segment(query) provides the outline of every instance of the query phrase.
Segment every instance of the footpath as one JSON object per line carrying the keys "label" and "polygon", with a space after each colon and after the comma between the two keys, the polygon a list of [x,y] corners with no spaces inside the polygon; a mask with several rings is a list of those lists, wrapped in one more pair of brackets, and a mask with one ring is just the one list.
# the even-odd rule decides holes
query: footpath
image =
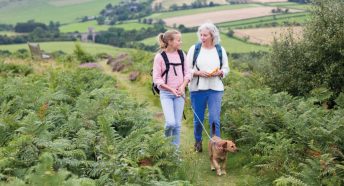
{"label": "footpath", "polygon": [[[181,141],[182,161],[180,169],[182,173],[188,177],[186,179],[196,186],[235,186],[235,180],[237,179],[233,174],[230,169],[230,165],[227,166],[227,175],[217,176],[215,172],[210,170],[210,162],[207,149],[209,139],[204,133],[203,138],[203,153],[198,153],[194,152],[193,145],[194,145],[193,128],[192,118],[193,118],[189,100],[188,98],[185,106],[186,120],[183,120],[182,128]],[[114,77],[117,81],[116,87],[124,91],[128,92],[131,97],[140,103],[146,103],[148,111],[149,112],[153,113],[157,122],[161,122],[162,127],[164,122],[163,114],[161,110],[160,103],[158,98],[153,96],[152,92],[150,89],[137,82],[131,82],[127,73],[116,72],[112,72],[111,67],[107,65],[105,61],[100,63],[104,73]],[[209,128],[207,124],[205,127]]]}

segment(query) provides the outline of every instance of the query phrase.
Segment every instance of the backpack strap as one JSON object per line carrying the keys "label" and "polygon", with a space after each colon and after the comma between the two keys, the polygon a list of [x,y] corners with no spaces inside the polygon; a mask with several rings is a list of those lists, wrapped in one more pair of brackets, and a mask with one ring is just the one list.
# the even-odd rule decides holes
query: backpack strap
{"label": "backpack strap", "polygon": [[196,43],[195,46],[193,58],[193,68],[196,64],[197,58],[200,52],[200,51],[202,44],[200,43]]}
{"label": "backpack strap", "polygon": [[215,46],[219,57],[220,65],[220,69],[221,69],[223,64],[222,57],[222,49],[221,45],[217,44]]}
{"label": "backpack strap", "polygon": [[161,55],[163,58],[165,63],[166,69],[162,74],[161,77],[163,77],[166,73],[165,80],[165,84],[167,84],[167,78],[169,70],[170,65],[168,64],[170,64],[166,53],[164,50],[162,53],[161,51]]}
{"label": "backpack strap", "polygon": [[[196,67],[198,71],[199,69],[196,63],[197,62],[197,58],[200,52],[202,44],[199,42],[200,43],[196,43],[195,46],[193,57],[193,69],[196,65]],[[199,83],[199,75],[197,78],[197,86]]]}
{"label": "backpack strap", "polygon": [[183,78],[185,76],[184,67],[184,55],[182,50],[178,50],[178,52],[181,62],[182,68]]}

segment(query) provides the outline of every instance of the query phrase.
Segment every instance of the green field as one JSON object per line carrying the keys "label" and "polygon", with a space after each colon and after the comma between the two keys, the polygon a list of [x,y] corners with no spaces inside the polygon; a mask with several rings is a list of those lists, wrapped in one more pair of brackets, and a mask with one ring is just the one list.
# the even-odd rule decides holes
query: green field
{"label": "green field", "polygon": [[[98,44],[90,43],[82,43],[80,42],[81,47],[87,52],[94,55],[100,53],[107,53],[112,55],[116,55],[120,53],[132,50],[133,49],[126,49],[118,48],[107,45]],[[47,52],[62,51],[66,53],[71,54],[75,48],[75,42],[41,42],[43,43],[39,43],[41,49]],[[29,50],[28,45],[26,44],[14,44],[12,45],[0,45],[0,50],[8,50],[12,52],[13,52],[19,49],[25,49]]]}
{"label": "green field", "polygon": [[98,25],[96,21],[87,21],[89,22],[76,23],[65,25],[64,25],[60,27],[60,31],[65,33],[70,32],[76,32],[74,31],[82,32],[86,32],[88,31],[88,27],[92,27],[95,28],[95,31],[105,31],[109,29],[107,28],[113,27],[122,28],[126,30],[138,30],[142,28],[148,28],[153,26],[151,25],[139,23],[135,21],[135,22],[132,21],[114,25],[113,26],[109,25]]}
{"label": "green field", "polygon": [[[230,38],[223,34],[221,36],[221,45],[230,53],[243,53],[255,51],[268,51],[269,47],[252,44],[250,44],[234,38]],[[182,43],[183,41],[182,48],[183,50],[188,51],[189,47],[196,43],[198,41],[197,37],[195,33],[184,33],[186,34],[182,34]],[[154,45],[156,42],[156,37],[152,37],[144,40],[141,42],[147,45]]]}
{"label": "green field", "polygon": [[223,10],[239,9],[253,7],[261,6],[262,5],[254,4],[241,4],[237,5],[229,5],[210,7],[204,8],[200,8],[194,9],[184,10],[169,12],[156,13],[151,15],[145,18],[162,19],[172,17],[188,15],[191,15],[201,13],[218,11]]}
{"label": "green field", "polygon": [[[10,2],[10,3],[0,8],[0,23],[13,24],[20,22],[25,22],[32,19],[38,22],[42,22],[47,23],[50,21],[58,21],[63,24],[64,23],[70,23],[77,22],[81,18],[85,16],[91,16],[98,15],[101,10],[109,3],[115,4],[120,2],[120,0],[61,0],[33,0],[11,1],[6,0],[6,2]],[[5,0],[0,0],[0,2],[3,1]]]}
{"label": "green field", "polygon": [[287,8],[294,9],[308,10],[311,6],[310,4],[303,4],[291,2],[285,2],[279,3],[281,2],[278,2],[274,3],[266,3],[263,5],[272,6]]}
{"label": "green field", "polygon": [[275,22],[280,23],[287,22],[285,21],[292,22],[303,23],[307,21],[309,13],[301,12],[302,13],[287,14],[283,14],[272,16],[268,16],[253,18],[249,19],[241,20],[218,24],[218,26],[222,28],[226,28],[230,27],[231,28],[244,27],[250,25],[260,25],[262,24]]}
{"label": "green field", "polygon": [[7,31],[0,31],[0,35],[5,35],[10,36],[21,35],[19,33]]}

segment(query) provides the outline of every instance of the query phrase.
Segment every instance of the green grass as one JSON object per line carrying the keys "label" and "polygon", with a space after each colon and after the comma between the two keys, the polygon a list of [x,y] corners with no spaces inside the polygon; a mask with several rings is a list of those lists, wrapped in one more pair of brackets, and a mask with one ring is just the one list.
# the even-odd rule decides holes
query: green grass
{"label": "green grass", "polygon": [[74,31],[83,32],[88,32],[88,27],[92,27],[96,30],[94,31],[104,31],[106,30],[111,26],[107,25],[98,25],[96,21],[90,21],[86,22],[76,23],[65,25],[64,25],[59,28],[61,32],[65,33],[70,32],[76,32]]}
{"label": "green grass", "polygon": [[170,12],[166,12],[156,13],[149,16],[146,18],[161,19],[178,16],[191,15],[201,13],[219,11],[224,10],[239,9],[253,7],[261,6],[262,5],[252,4],[240,4],[238,5],[228,5],[211,7],[194,9],[184,10]]}
{"label": "green grass", "polygon": [[149,28],[154,26],[152,25],[146,24],[135,22],[125,22],[125,23],[113,25],[115,26],[113,27],[122,28],[125,30],[139,30],[143,28]]}
{"label": "green grass", "polygon": [[[116,55],[123,52],[131,50],[132,49],[126,49],[118,48],[107,45],[98,44],[90,43],[82,43],[80,42],[81,47],[87,52],[94,55],[100,53],[107,53],[112,55]],[[61,50],[62,51],[66,53],[71,54],[75,48],[75,42],[41,42],[43,43],[39,43],[41,49],[47,52],[52,52]],[[25,49],[29,50],[27,44],[15,44],[11,45],[0,45],[0,50],[8,50],[12,52],[13,52],[19,49]]]}
{"label": "green grass", "polygon": [[[232,53],[243,53],[255,51],[268,51],[270,47],[264,46],[263,46],[247,43],[243,41],[234,38],[230,38],[223,34],[221,36],[221,45],[225,48],[227,52]],[[182,48],[183,50],[188,51],[189,47],[196,43],[198,41],[197,37],[195,33],[184,33],[186,34],[182,34],[182,43],[183,41]],[[156,37],[152,37],[144,40],[142,42],[147,45],[154,45],[156,42]]]}
{"label": "green grass", "polygon": [[76,23],[65,25],[60,27],[60,31],[65,33],[70,32],[78,31],[79,32],[86,32],[88,31],[88,27],[92,27],[95,28],[95,31],[105,31],[109,29],[107,28],[113,27],[122,28],[125,30],[138,30],[142,28],[147,28],[152,27],[152,25],[144,24],[136,22],[130,21],[132,22],[126,22],[119,24],[113,25],[98,25],[96,21],[87,21],[89,22]]}
{"label": "green grass", "polygon": [[0,35],[14,36],[19,35],[21,35],[15,32],[5,31],[4,31],[0,31]]}
{"label": "green grass", "polygon": [[287,14],[275,15],[275,19],[274,20],[274,16],[267,16],[255,18],[248,19],[235,21],[224,23],[222,23],[218,24],[219,27],[224,28],[229,28],[227,27],[233,28],[242,27],[250,25],[259,25],[267,23],[277,22],[278,23],[282,23],[286,21],[291,22],[304,23],[307,21],[309,13],[302,12],[300,13]]}
{"label": "green grass", "polygon": [[[71,4],[63,6],[58,6],[52,3],[59,1],[57,0],[25,0],[21,1],[15,1],[11,3],[4,7],[0,8],[0,23],[9,24],[14,24],[18,22],[25,22],[28,20],[34,19],[35,21],[40,22],[48,23],[50,21],[59,21],[61,24],[66,23],[72,23],[85,16],[91,16],[98,15],[101,10],[109,3],[115,4],[120,2],[120,0],[72,0],[72,2],[81,2],[78,4]],[[64,2],[68,2],[67,0]]]}
{"label": "green grass", "polygon": [[311,4],[302,4],[291,2],[278,2],[274,3],[265,3],[264,5],[279,7],[294,9],[308,10],[311,6]]}

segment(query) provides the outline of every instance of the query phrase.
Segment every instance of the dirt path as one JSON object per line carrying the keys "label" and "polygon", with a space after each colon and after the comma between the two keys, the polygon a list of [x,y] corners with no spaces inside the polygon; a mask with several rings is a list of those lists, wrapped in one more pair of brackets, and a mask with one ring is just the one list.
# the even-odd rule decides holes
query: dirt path
{"label": "dirt path", "polygon": [[[230,171],[227,170],[228,174],[220,177],[215,175],[215,172],[210,171],[210,166],[207,149],[207,145],[208,139],[204,134],[203,138],[204,140],[203,149],[203,153],[198,153],[194,152],[193,148],[194,140],[193,135],[192,116],[190,106],[190,101],[187,101],[185,109],[186,113],[187,120],[183,120],[182,129],[181,139],[182,161],[180,168],[180,171],[184,173],[187,177],[186,179],[190,181],[193,185],[200,186],[235,186],[235,181],[236,179]],[[156,97],[152,96],[152,93],[149,88],[147,88],[135,82],[131,82],[128,77],[128,74],[116,72],[112,72],[110,68],[105,61],[100,63],[104,72],[109,75],[116,78],[118,88],[128,92],[133,98],[140,102],[145,102],[148,104],[147,108],[156,116],[155,119],[163,124],[163,116],[161,111],[159,99]]]}

